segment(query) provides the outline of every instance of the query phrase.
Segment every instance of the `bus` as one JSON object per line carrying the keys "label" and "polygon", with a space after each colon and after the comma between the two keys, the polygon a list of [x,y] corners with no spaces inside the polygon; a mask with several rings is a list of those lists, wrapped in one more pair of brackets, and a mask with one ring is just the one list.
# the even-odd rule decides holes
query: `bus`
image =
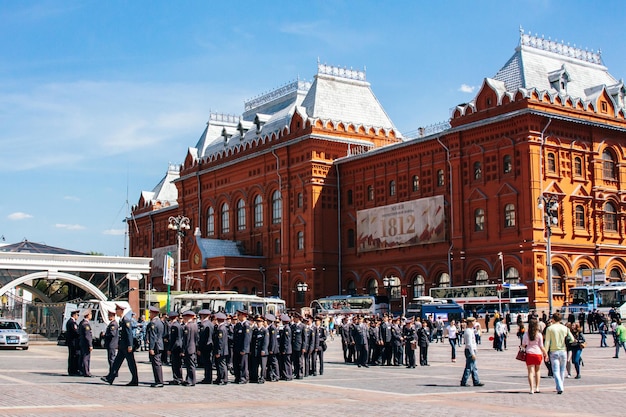
{"label": "bus", "polygon": [[612,308],[622,317],[626,317],[626,282],[616,282],[604,285],[597,288],[598,307],[598,311],[608,314]]}
{"label": "bus", "polygon": [[582,311],[589,312],[598,306],[597,293],[597,289],[600,287],[584,286],[577,286],[570,289],[570,298],[569,303],[566,309],[566,314],[571,313],[576,314]]}
{"label": "bus", "polygon": [[240,294],[234,291],[211,291],[204,293],[197,293],[179,294],[172,297],[173,301],[174,311],[183,312],[188,310],[192,310],[196,313],[202,309],[206,309],[212,312],[222,312],[233,315],[239,310],[247,311],[251,315],[264,315],[270,313],[277,316],[285,312],[286,308],[285,301],[276,297],[261,297],[254,295]]}
{"label": "bus", "polygon": [[380,315],[389,312],[389,301],[387,296],[371,295],[337,295],[322,298],[312,301],[310,306],[315,315],[357,314],[364,315]]}
{"label": "bus", "polygon": [[406,317],[417,317],[423,319],[427,318],[430,316],[433,322],[441,318],[445,324],[452,320],[459,322],[462,318],[466,316],[466,313],[462,306],[449,299],[439,299],[427,296],[425,296],[414,299],[407,307]]}
{"label": "bus", "polygon": [[529,307],[528,286],[521,284],[514,284],[504,283],[502,286],[501,296],[499,297],[496,284],[447,287],[438,287],[430,289],[430,296],[436,299],[446,299],[451,300],[458,304],[468,313],[484,314],[487,312],[502,311],[511,313],[511,319],[515,322],[518,314],[522,314],[522,320],[527,321]]}

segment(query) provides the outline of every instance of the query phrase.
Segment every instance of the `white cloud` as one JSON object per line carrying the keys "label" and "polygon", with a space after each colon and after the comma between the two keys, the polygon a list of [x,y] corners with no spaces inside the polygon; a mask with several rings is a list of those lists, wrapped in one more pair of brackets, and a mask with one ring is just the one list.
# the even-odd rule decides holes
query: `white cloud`
{"label": "white cloud", "polygon": [[33,216],[29,214],[21,212],[16,212],[9,215],[8,214],[8,219],[11,220],[22,220],[32,218]]}
{"label": "white cloud", "polygon": [[126,233],[125,229],[108,229],[103,231],[103,234],[108,235],[118,236],[123,235]]}
{"label": "white cloud", "polygon": [[58,228],[73,231],[80,230],[84,230],[85,228],[84,226],[77,224],[58,224],[58,223],[54,225],[56,226],[54,227]]}
{"label": "white cloud", "polygon": [[80,198],[75,196],[64,196],[64,200],[67,200],[76,202],[80,201]]}
{"label": "white cloud", "polygon": [[463,84],[459,87],[458,91],[465,93],[472,93],[474,92],[476,87],[474,86],[470,86],[466,84]]}

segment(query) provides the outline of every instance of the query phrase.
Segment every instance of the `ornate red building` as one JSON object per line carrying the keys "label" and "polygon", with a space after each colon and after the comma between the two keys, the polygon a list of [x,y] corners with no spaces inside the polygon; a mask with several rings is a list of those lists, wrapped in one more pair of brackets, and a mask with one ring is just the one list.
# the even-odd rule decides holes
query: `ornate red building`
{"label": "ornate red building", "polygon": [[[244,113],[239,117],[212,115],[198,143],[189,150],[181,167],[173,167],[152,192],[143,192],[129,228],[131,256],[154,256],[152,284],[159,288],[163,252],[175,251],[176,235],[167,229],[169,216],[188,216],[195,232],[182,239],[182,290],[236,289],[241,292],[280,295],[293,307],[307,305],[313,298],[341,293],[379,293],[385,277],[393,278],[393,299],[406,291],[409,297],[426,294],[430,287],[507,281],[528,284],[531,306],[547,307],[550,280],[556,306],[567,303],[568,291],[590,269],[603,269],[610,280],[622,280],[626,271],[624,240],[626,234],[624,171],[626,128],[623,82],[610,75],[600,55],[523,33],[514,54],[492,78],[486,78],[473,101],[456,107],[449,124],[421,130],[418,137],[402,138],[374,95],[364,73],[321,65],[312,84],[299,81],[246,103]],[[557,219],[551,225],[551,263],[546,257],[546,213]],[[538,201],[559,203],[555,213],[539,208]],[[309,292],[297,293],[297,283],[307,283]]]}

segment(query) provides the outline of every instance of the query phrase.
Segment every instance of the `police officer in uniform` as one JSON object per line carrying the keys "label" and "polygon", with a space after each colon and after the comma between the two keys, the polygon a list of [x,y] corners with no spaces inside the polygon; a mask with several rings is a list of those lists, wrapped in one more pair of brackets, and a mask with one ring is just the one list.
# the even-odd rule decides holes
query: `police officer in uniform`
{"label": "police officer in uniform", "polygon": [[164,349],[163,339],[163,335],[165,327],[163,322],[159,316],[159,309],[155,306],[149,307],[150,321],[148,325],[146,334],[148,343],[149,357],[155,381],[150,387],[160,388],[164,386],[162,367],[162,353]]}
{"label": "police officer in uniform", "polygon": [[107,357],[109,365],[109,370],[110,370],[114,362],[117,353],[119,342],[119,324],[115,315],[115,311],[109,311],[108,314],[109,323],[106,329],[104,337],[104,341],[105,347],[107,351]]}
{"label": "police officer in uniform", "polygon": [[315,317],[314,335],[314,339],[312,359],[312,375],[315,376],[317,375],[317,362],[319,359],[319,375],[323,375],[324,367],[324,352],[326,349],[326,342],[328,335],[327,330],[322,324],[322,320],[320,316]]}
{"label": "police officer in uniform", "polygon": [[265,379],[271,382],[276,382],[280,377],[280,370],[278,358],[280,353],[278,336],[279,332],[280,319],[269,313],[264,317],[269,324],[268,329],[268,352],[267,367],[265,375]]}
{"label": "police officer in uniform", "polygon": [[306,340],[305,327],[301,320],[300,314],[294,312],[293,316],[292,333],[292,355],[293,373],[296,379],[303,379],[304,369],[304,354],[306,347]]}
{"label": "police officer in uniform", "polygon": [[[120,340],[118,353],[108,375],[101,378],[105,382],[112,384],[116,377],[123,361],[126,360],[133,379],[126,386],[138,386],[138,379],[137,366],[135,361],[133,348],[134,340],[134,336],[132,328],[131,316],[132,312],[129,312],[120,319]],[[124,311],[124,307],[116,304],[116,314],[122,316]]]}
{"label": "police officer in uniform", "polygon": [[382,365],[387,366],[391,366],[392,352],[392,324],[388,315],[385,314],[383,317],[383,321],[380,326],[380,330],[381,340],[383,344],[382,361]]}
{"label": "police officer in uniform", "polygon": [[228,366],[229,344],[229,331],[226,322],[226,314],[220,312],[215,315],[217,326],[214,333],[214,338],[213,342],[215,362],[216,366],[217,378],[214,382],[215,385],[226,385],[228,382]]}
{"label": "police officer in uniform", "polygon": [[233,331],[233,362],[235,379],[235,383],[246,384],[249,380],[249,374],[248,363],[252,336],[250,324],[247,319],[248,313],[240,309],[237,313],[237,322],[234,326]]}
{"label": "police officer in uniform", "polygon": [[73,376],[79,376],[79,359],[80,355],[78,347],[79,337],[78,323],[75,321],[78,319],[80,311],[79,310],[71,311],[71,315],[66,324],[66,344],[68,348],[68,375]]}
{"label": "police officer in uniform", "polygon": [[291,320],[287,314],[282,314],[281,317],[282,327],[280,330],[279,345],[280,357],[279,355],[280,377],[281,380],[291,381],[293,379],[292,356],[292,335],[290,322]]}
{"label": "police officer in uniform", "polygon": [[393,366],[401,366],[403,363],[403,341],[402,330],[400,326],[400,317],[395,317],[392,322],[392,346]]}
{"label": "police officer in uniform", "polygon": [[197,345],[199,337],[198,328],[196,321],[196,315],[192,310],[188,310],[182,314],[184,323],[183,328],[183,347],[182,352],[184,364],[186,371],[186,379],[182,383],[183,386],[195,386],[196,382],[197,354]]}
{"label": "police officer in uniform", "polygon": [[213,322],[210,319],[211,314],[209,310],[203,309],[198,312],[201,320],[198,327],[199,335],[199,339],[197,348],[198,362],[204,367],[204,378],[198,383],[203,384],[211,384],[213,377],[213,337],[215,326]]}
{"label": "police officer in uniform", "polygon": [[183,327],[179,320],[179,316],[177,312],[173,311],[167,314],[170,319],[170,330],[168,352],[170,357],[173,380],[168,383],[171,385],[179,385],[183,382],[182,371],[182,362],[183,358],[182,354],[183,342]]}
{"label": "police officer in uniform", "polygon": [[312,373],[312,366],[313,354],[315,339],[315,335],[312,323],[312,320],[310,316],[307,316],[304,321],[305,329],[305,341],[303,350],[304,370],[304,377],[309,377]]}
{"label": "police officer in uniform", "polygon": [[93,349],[93,338],[90,321],[92,314],[91,310],[87,310],[84,315],[84,317],[79,326],[79,341],[81,358],[80,369],[84,377],[92,377],[90,370],[90,356]]}
{"label": "police officer in uniform", "polygon": [[269,346],[269,335],[264,318],[261,315],[255,318],[256,327],[253,332],[252,341],[251,356],[250,381],[262,384],[265,382],[265,372],[267,365]]}

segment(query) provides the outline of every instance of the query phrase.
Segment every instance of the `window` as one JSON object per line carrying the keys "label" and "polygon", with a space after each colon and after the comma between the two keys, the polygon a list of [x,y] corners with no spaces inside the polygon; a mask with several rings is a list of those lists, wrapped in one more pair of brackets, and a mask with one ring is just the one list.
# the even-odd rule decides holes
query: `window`
{"label": "window", "polygon": [[353,192],[352,190],[348,190],[347,193],[347,203],[348,205],[352,205],[353,203]]}
{"label": "window", "polygon": [[369,185],[367,189],[368,201],[373,201],[374,199],[374,191],[373,186]]}
{"label": "window", "polygon": [[604,230],[606,231],[617,232],[617,220],[616,207],[611,203],[609,202],[605,204],[604,211]]}
{"label": "window", "polygon": [[355,246],[355,234],[354,229],[348,229],[347,234],[347,247],[350,248],[354,248]]}
{"label": "window", "polygon": [[511,172],[512,170],[512,159],[510,155],[505,155],[503,159],[503,172],[506,174]]}
{"label": "window", "polygon": [[582,159],[579,157],[575,157],[574,162],[574,174],[577,176],[582,176]]}
{"label": "window", "polygon": [[488,275],[486,271],[484,270],[479,270],[476,274],[475,281],[477,286],[478,285],[487,285],[488,283]]}
{"label": "window", "polygon": [[245,203],[243,199],[240,199],[237,203],[237,229],[240,230],[245,230],[246,228],[246,220]]}
{"label": "window", "polygon": [[553,153],[548,153],[547,160],[547,170],[552,173],[556,172],[556,165],[555,154]]}
{"label": "window", "polygon": [[272,198],[272,220],[273,224],[277,224],[281,223],[282,219],[282,200],[280,191],[277,190],[273,193]]}
{"label": "window", "polygon": [[505,219],[504,227],[510,228],[511,227],[515,227],[515,217],[516,215],[515,210],[515,206],[512,204],[507,204],[505,207],[504,211]]}
{"label": "window", "polygon": [[207,235],[212,237],[215,233],[215,214],[214,209],[213,207],[209,207],[207,211]]}
{"label": "window", "polygon": [[389,195],[391,196],[395,196],[396,192],[396,185],[395,181],[391,180],[389,184]]}
{"label": "window", "polygon": [[415,175],[414,174],[412,181],[412,188],[413,192],[415,192],[419,191],[419,176]]}
{"label": "window", "polygon": [[263,225],[263,199],[261,195],[257,195],[255,198],[254,203],[254,217],[255,227],[262,227]]}
{"label": "window", "polygon": [[618,268],[612,268],[609,275],[609,281],[614,282],[616,282],[623,281],[623,277],[624,275],[620,269]]}
{"label": "window", "polygon": [[505,276],[505,282],[509,284],[518,284],[520,283],[520,279],[519,272],[516,268],[512,267],[510,267],[506,269]]}
{"label": "window", "polygon": [[274,240],[274,253],[276,254],[280,254],[281,252],[281,245],[279,237]]}
{"label": "window", "polygon": [[485,220],[485,214],[484,209],[480,208],[475,210],[474,214],[475,220],[475,231],[482,231],[484,230]]}
{"label": "window", "polygon": [[444,171],[442,170],[438,170],[437,173],[437,184],[438,186],[442,186],[445,184],[444,175]]}
{"label": "window", "polygon": [[229,233],[230,229],[229,209],[229,205],[225,202],[222,206],[221,212],[222,226],[222,233]]}
{"label": "window", "polygon": [[348,282],[347,289],[347,294],[352,295],[356,295],[357,291],[356,290],[356,285],[354,281],[352,280]]}
{"label": "window", "polygon": [[450,287],[450,277],[448,273],[441,273],[438,279],[438,286],[441,287]]}
{"label": "window", "polygon": [[583,206],[581,205],[576,205],[575,210],[575,227],[579,229],[584,229],[585,227],[585,211]]}
{"label": "window", "polygon": [[297,196],[297,206],[298,208],[302,208],[303,206],[303,195],[302,193],[298,193]]}
{"label": "window", "polygon": [[368,282],[368,295],[378,295],[378,283],[376,279],[370,279]]}
{"label": "window", "polygon": [[300,250],[304,250],[304,235],[302,231],[298,231],[300,232],[297,232],[297,249]]}
{"label": "window", "polygon": [[413,280],[413,298],[414,298],[420,297],[426,295],[424,276],[417,274]]}
{"label": "window", "polygon": [[474,172],[474,179],[477,180],[481,179],[482,177],[482,167],[480,162],[475,162],[473,166]]}
{"label": "window", "polygon": [[602,154],[603,166],[603,179],[615,180],[615,163],[614,158],[612,153],[609,149],[605,149]]}
{"label": "window", "polygon": [[553,265],[552,270],[552,289],[553,293],[563,293],[563,273],[559,266],[557,265]]}

